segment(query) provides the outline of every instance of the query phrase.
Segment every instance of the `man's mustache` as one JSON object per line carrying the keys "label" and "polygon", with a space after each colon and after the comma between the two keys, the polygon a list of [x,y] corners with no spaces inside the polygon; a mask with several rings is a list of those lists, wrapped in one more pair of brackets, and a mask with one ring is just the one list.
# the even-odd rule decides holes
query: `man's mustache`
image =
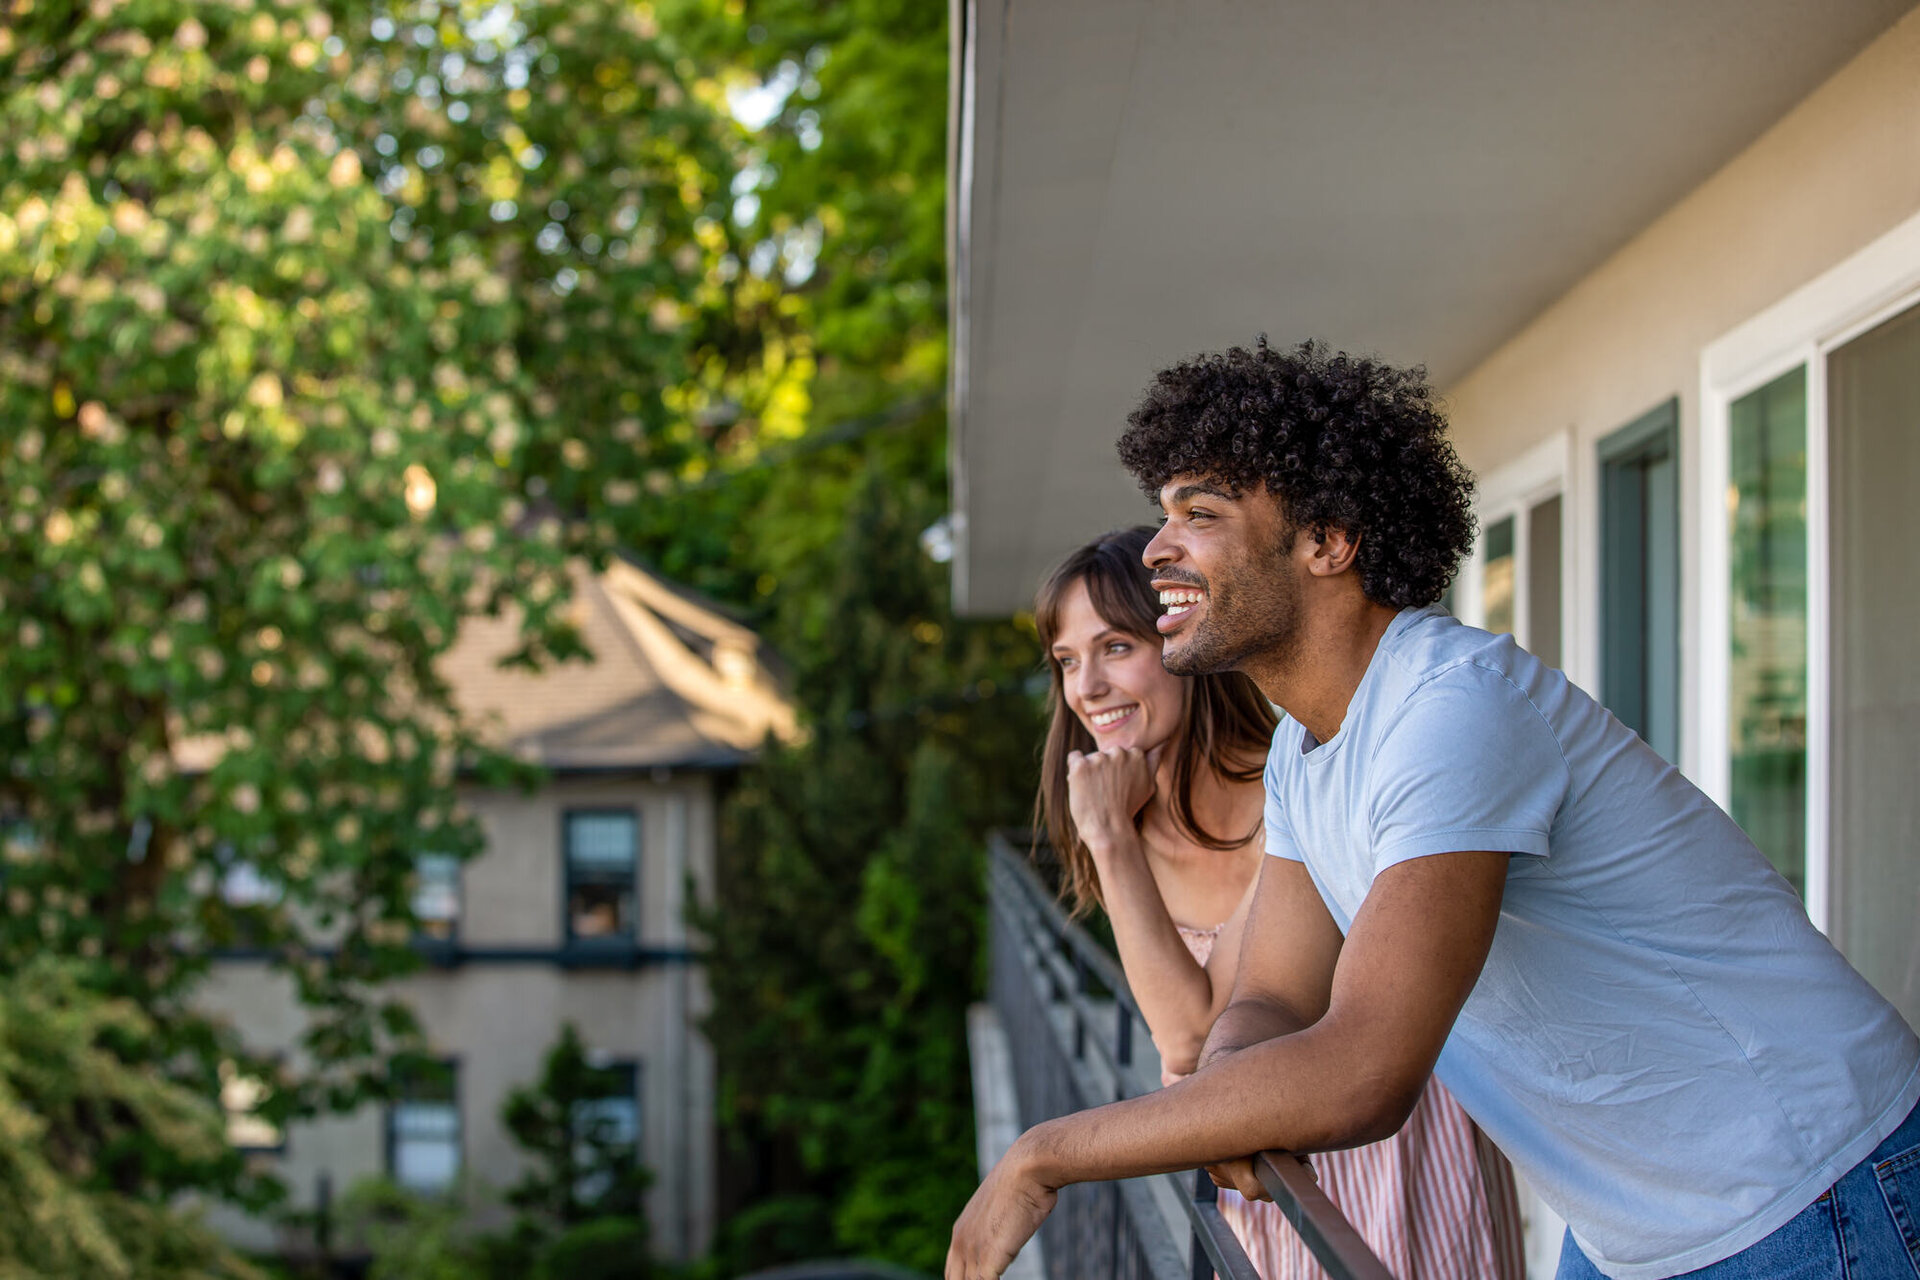
{"label": "man's mustache", "polygon": [[1176,571],[1161,571],[1154,574],[1155,581],[1166,583],[1177,583],[1197,588],[1206,591],[1206,584],[1204,579],[1197,575],[1189,576]]}

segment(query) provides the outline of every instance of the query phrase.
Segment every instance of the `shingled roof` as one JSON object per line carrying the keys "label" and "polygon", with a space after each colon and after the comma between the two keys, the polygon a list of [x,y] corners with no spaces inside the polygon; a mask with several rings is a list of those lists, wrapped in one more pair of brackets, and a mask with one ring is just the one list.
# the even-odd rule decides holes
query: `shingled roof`
{"label": "shingled roof", "polygon": [[718,767],[742,763],[758,749],[769,732],[788,740],[796,733],[795,717],[756,634],[629,561],[617,560],[598,576],[581,567],[575,574],[573,618],[596,660],[559,664],[537,673],[497,665],[517,642],[518,617],[468,619],[440,666],[462,708],[485,726],[497,745],[524,759],[561,771],[591,771],[673,766]]}

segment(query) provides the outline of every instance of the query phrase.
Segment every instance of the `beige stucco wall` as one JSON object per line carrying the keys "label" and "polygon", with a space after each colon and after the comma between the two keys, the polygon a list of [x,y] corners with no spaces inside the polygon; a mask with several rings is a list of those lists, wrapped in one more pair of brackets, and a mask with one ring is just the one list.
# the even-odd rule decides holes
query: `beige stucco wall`
{"label": "beige stucco wall", "polygon": [[1601,436],[1678,392],[1686,425],[1694,420],[1698,355],[1705,345],[1920,210],[1920,9],[1916,9],[1702,186],[1678,203],[1448,391],[1463,458],[1482,469],[1561,428]]}
{"label": "beige stucco wall", "polygon": [[[1567,514],[1571,551],[1566,669],[1590,688],[1597,664],[1598,532],[1596,442],[1673,396],[1680,400],[1682,503],[1697,504],[1700,356],[1707,345],[1920,212],[1920,9],[1915,9],[1693,193],[1677,203],[1445,393],[1462,457],[1483,476],[1559,432],[1568,439]],[[1682,537],[1682,627],[1685,697],[1700,677],[1697,648],[1700,568],[1697,538]],[[1700,517],[1694,505],[1683,510],[1683,533]],[[1690,755],[1692,730],[1683,728],[1682,760]]]}
{"label": "beige stucco wall", "polygon": [[472,793],[464,799],[487,830],[488,852],[464,869],[461,938],[465,946],[552,946],[559,940],[562,919],[560,845],[564,812],[582,808],[634,808],[640,816],[639,939],[643,945],[676,946],[685,942],[683,876],[688,866],[683,849],[708,851],[690,864],[703,884],[712,876],[713,809],[703,775],[681,775],[667,779],[560,779],[532,796],[509,793]]}
{"label": "beige stucco wall", "polygon": [[[633,969],[567,968],[546,959],[471,960],[452,968],[424,970],[396,985],[421,1021],[431,1052],[457,1060],[464,1169],[478,1184],[473,1201],[482,1221],[499,1217],[498,1200],[483,1188],[504,1189],[520,1174],[519,1155],[500,1122],[500,1110],[512,1088],[534,1081],[563,1024],[573,1022],[590,1048],[640,1066],[643,1159],[657,1174],[647,1205],[658,1249],[669,1257],[690,1257],[705,1250],[714,1224],[713,1070],[710,1051],[694,1028],[707,1009],[707,990],[697,967],[677,962]],[[488,849],[464,869],[460,942],[465,947],[557,948],[563,940],[560,843],[563,811],[576,807],[633,807],[641,816],[638,942],[645,947],[684,948],[690,941],[683,917],[685,875],[690,869],[703,895],[711,885],[715,839],[713,780],[703,773],[554,782],[536,795],[474,794],[465,798],[487,830]],[[320,1173],[328,1173],[336,1198],[358,1179],[384,1171],[385,1135],[382,1109],[371,1106],[352,1116],[294,1127],[283,1155],[266,1157],[289,1184],[294,1208],[311,1208]],[[252,961],[220,963],[200,996],[202,1005],[229,1018],[253,1047],[274,1052],[295,1044],[303,1022],[287,981]],[[274,1246],[270,1227],[220,1212],[215,1219],[232,1236],[257,1248]]]}

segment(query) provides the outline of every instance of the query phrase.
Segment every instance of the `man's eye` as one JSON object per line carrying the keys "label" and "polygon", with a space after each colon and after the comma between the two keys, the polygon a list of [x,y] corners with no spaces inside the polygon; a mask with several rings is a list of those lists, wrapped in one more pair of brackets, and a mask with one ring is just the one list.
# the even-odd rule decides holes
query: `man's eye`
{"label": "man's eye", "polygon": [[1193,509],[1188,514],[1188,518],[1190,522],[1194,521],[1209,520],[1214,518],[1214,513],[1203,509]]}

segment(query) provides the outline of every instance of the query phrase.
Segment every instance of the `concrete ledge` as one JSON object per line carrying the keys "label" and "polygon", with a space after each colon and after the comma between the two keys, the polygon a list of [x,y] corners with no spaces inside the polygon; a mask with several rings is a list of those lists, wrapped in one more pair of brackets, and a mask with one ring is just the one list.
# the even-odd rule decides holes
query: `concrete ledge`
{"label": "concrete ledge", "polygon": [[[989,1005],[977,1002],[968,1009],[967,1027],[976,1122],[976,1140],[980,1172],[983,1177],[1000,1159],[1021,1133],[1011,1056],[1004,1028],[996,1011]],[[1004,1280],[1046,1280],[1042,1243],[1037,1235],[1025,1247],[1004,1274]]]}

